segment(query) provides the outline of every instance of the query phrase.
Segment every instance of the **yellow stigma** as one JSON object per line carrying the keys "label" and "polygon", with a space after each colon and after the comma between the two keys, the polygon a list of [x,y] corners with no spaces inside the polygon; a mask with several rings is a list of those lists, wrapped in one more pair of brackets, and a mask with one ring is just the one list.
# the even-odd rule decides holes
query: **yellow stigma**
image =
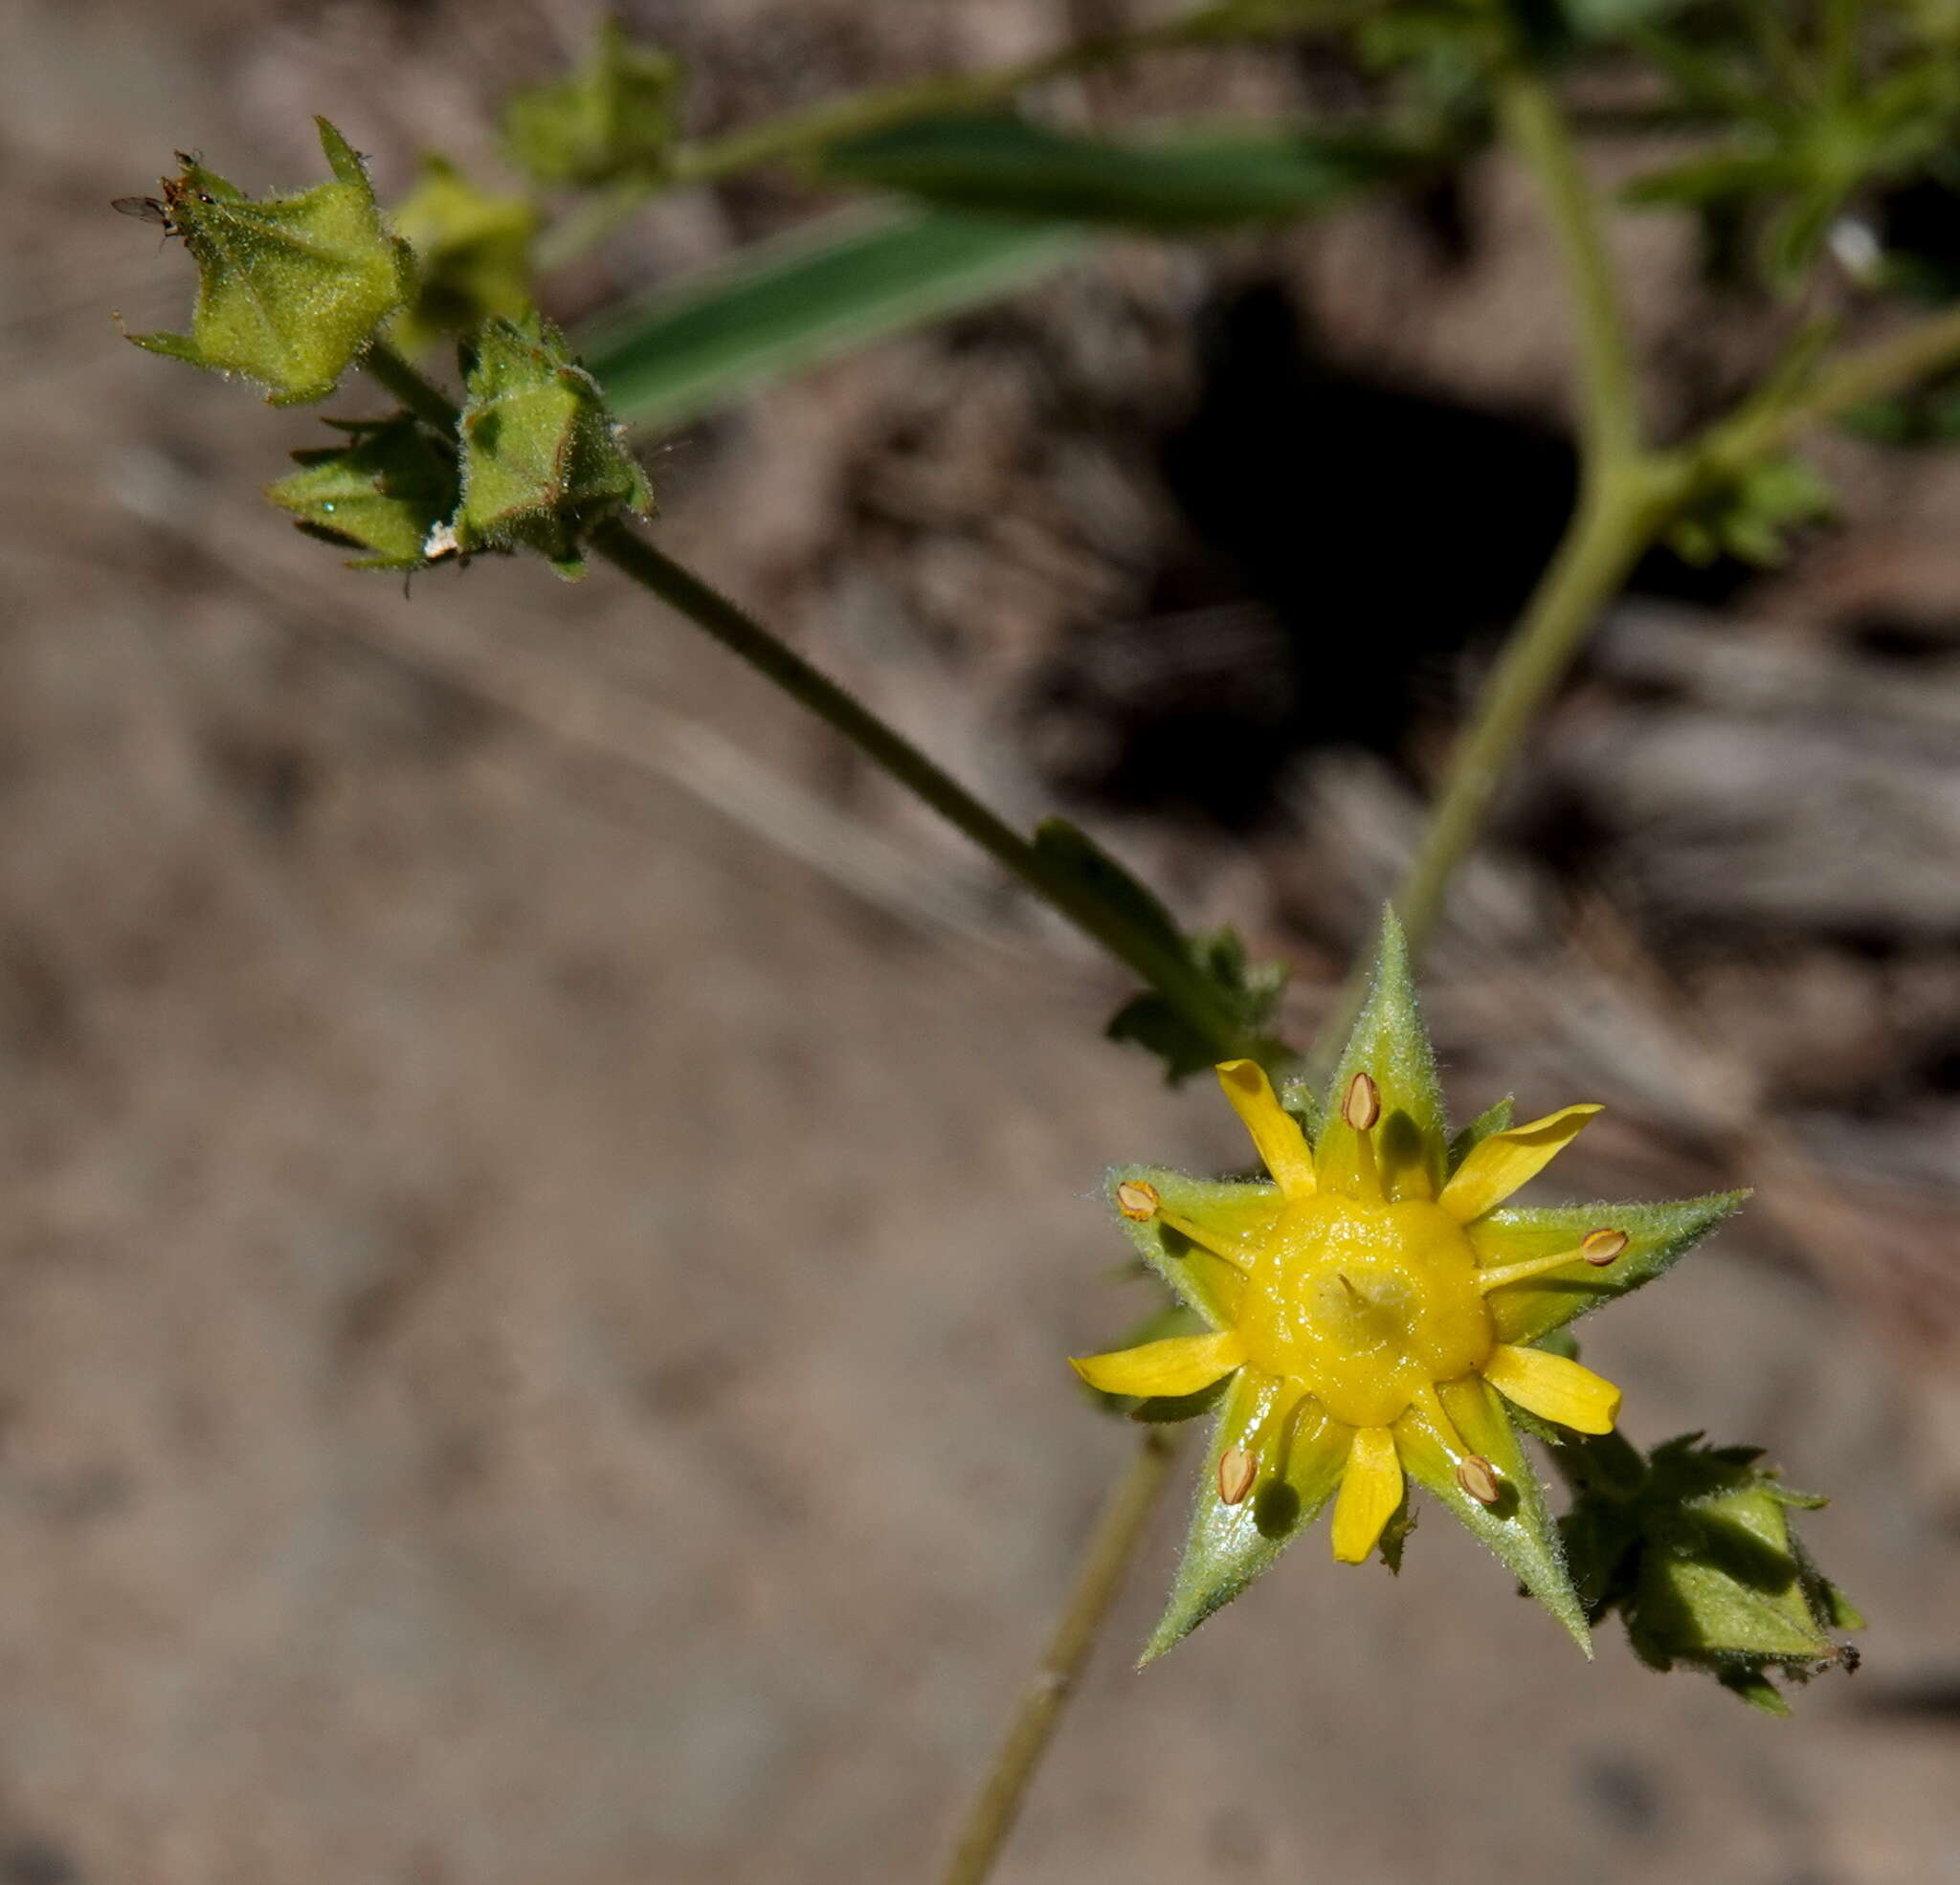
{"label": "yellow stigma", "polygon": [[1302,1383],[1334,1419],[1358,1427],[1388,1427],[1402,1415],[1421,1388],[1477,1371],[1490,1356],[1496,1338],[1478,1280],[1474,1251],[1461,1226],[1437,1204],[1418,1201],[1379,1203],[1322,1192],[1288,1205],[1249,1272],[1236,1327],[1252,1366]]}

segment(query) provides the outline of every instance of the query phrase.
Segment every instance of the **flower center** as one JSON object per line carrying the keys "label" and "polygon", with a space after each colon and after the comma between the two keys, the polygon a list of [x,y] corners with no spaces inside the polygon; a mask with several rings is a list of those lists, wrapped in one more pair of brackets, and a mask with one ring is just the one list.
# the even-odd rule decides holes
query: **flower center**
{"label": "flower center", "polygon": [[1359,1427],[1389,1426],[1404,1412],[1421,1385],[1459,1378],[1481,1366],[1495,1343],[1494,1332],[1476,1280],[1476,1258],[1459,1223],[1433,1202],[1373,1204],[1324,1193],[1288,1205],[1249,1275],[1237,1326],[1253,1366],[1299,1381],[1336,1419]]}

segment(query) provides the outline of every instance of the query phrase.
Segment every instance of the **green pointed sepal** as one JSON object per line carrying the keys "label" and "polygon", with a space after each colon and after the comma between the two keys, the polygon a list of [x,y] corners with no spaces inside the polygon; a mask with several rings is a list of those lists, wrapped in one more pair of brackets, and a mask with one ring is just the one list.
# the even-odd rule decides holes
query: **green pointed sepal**
{"label": "green pointed sepal", "polygon": [[1308,1407],[1291,1438],[1283,1473],[1264,1473],[1245,1499],[1227,1505],[1219,1493],[1220,1461],[1230,1448],[1247,1448],[1248,1438],[1275,1421],[1282,1386],[1270,1377],[1243,1369],[1229,1382],[1199,1477],[1190,1530],[1168,1605],[1140,1657],[1140,1666],[1157,1658],[1244,1590],[1309,1525],[1337,1488],[1352,1431]]}
{"label": "green pointed sepal", "polygon": [[454,454],[408,413],[384,421],[325,421],[348,436],[344,445],[293,452],[299,469],[266,489],[269,501],[293,515],[300,529],[339,546],[366,553],[350,561],[358,568],[413,570],[429,564],[429,540],[455,512],[459,482]]}
{"label": "green pointed sepal", "polygon": [[1322,1109],[1325,1123],[1315,1156],[1323,1186],[1350,1189],[1361,1154],[1358,1135],[1343,1117],[1343,1102],[1357,1074],[1367,1074],[1380,1094],[1380,1118],[1371,1130],[1374,1159],[1392,1198],[1433,1198],[1441,1186],[1448,1143],[1443,1098],[1433,1052],[1417,1001],[1406,940],[1394,912],[1385,907],[1369,988],[1327,1087]]}
{"label": "green pointed sepal", "polygon": [[653,493],[644,472],[626,449],[595,381],[570,357],[557,329],[533,312],[520,321],[499,318],[487,322],[462,356],[466,396],[460,421],[461,499],[453,526],[454,547],[461,551],[528,547],[545,556],[563,576],[583,574],[580,540],[593,526],[621,510],[644,517],[654,510]]}
{"label": "green pointed sepal", "polygon": [[1618,1609],[1637,1655],[1658,1671],[1682,1664],[1705,1670],[1748,1704],[1778,1715],[1790,1712],[1787,1698],[1771,1677],[1800,1683],[1833,1667],[1856,1668],[1857,1652],[1829,1632],[1864,1627],[1862,1618],[1842,1592],[1817,1570],[1792,1526],[1792,1512],[1821,1506],[1823,1499],[1784,1487],[1754,1448],[1706,1447],[1692,1433],[1658,1447],[1646,1460],[1618,1439],[1578,1440],[1564,1466],[1578,1491],[1562,1528],[1594,1618]]}
{"label": "green pointed sepal", "polygon": [[[1264,1245],[1282,1207],[1278,1186],[1264,1181],[1202,1180],[1158,1166],[1127,1165],[1111,1169],[1105,1176],[1105,1192],[1136,1252],[1180,1300],[1214,1330],[1229,1328],[1236,1318],[1243,1279],[1228,1257],[1248,1264]],[[1142,1219],[1125,1209],[1124,1186],[1147,1186],[1162,1204],[1163,1211]],[[1174,1227],[1164,1214],[1184,1220],[1205,1235],[1202,1243]]]}
{"label": "green pointed sepal", "polygon": [[169,230],[182,237],[199,276],[189,335],[160,333],[127,336],[138,346],[223,374],[238,374],[266,388],[270,404],[305,404],[327,397],[389,316],[408,300],[415,282],[412,252],[386,227],[360,157],[326,120],[315,120],[335,180],[295,194],[254,200],[194,160],[186,159],[182,175],[162,181],[162,208]]}
{"label": "green pointed sepal", "polygon": [[1490,1506],[1470,1496],[1457,1476],[1457,1459],[1446,1436],[1437,1433],[1415,1408],[1395,1428],[1398,1449],[1406,1472],[1498,1557],[1524,1587],[1565,1628],[1590,1660],[1592,1653],[1588,1620],[1569,1573],[1558,1526],[1546,1503],[1544,1490],[1522,1443],[1508,1404],[1478,1377],[1439,1386],[1438,1396],[1458,1436],[1496,1470],[1500,1497]]}
{"label": "green pointed sepal", "polygon": [[504,149],[516,167],[542,185],[590,188],[626,180],[656,184],[670,172],[678,130],[678,105],[683,71],[674,56],[657,48],[633,44],[616,18],[603,22],[591,55],[580,69],[564,78],[521,90],[510,99],[503,116]]}
{"label": "green pointed sepal", "polygon": [[447,158],[425,152],[415,188],[391,210],[395,229],[413,248],[419,266],[413,300],[394,317],[388,337],[399,352],[417,358],[441,337],[465,334],[492,317],[521,318],[532,301],[531,244],[539,228],[540,211],[524,198],[491,194],[474,186]]}
{"label": "green pointed sepal", "polygon": [[1566,1268],[1494,1292],[1488,1299],[1498,1341],[1513,1343],[1531,1343],[1602,1304],[1624,1296],[1659,1276],[1741,1207],[1749,1192],[1734,1191],[1683,1200],[1636,1204],[1600,1202],[1569,1206],[1497,1208],[1477,1220],[1470,1234],[1485,1263],[1509,1263],[1572,1251],[1591,1231],[1611,1227],[1629,1238],[1624,1252],[1610,1264],[1596,1268],[1578,1258]]}

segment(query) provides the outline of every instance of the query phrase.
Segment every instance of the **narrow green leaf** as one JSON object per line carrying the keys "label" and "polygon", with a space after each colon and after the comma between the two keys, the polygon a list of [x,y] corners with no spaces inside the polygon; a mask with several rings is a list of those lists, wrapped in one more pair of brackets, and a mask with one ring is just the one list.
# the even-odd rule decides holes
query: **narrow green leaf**
{"label": "narrow green leaf", "polygon": [[1012,216],[1136,227],[1162,233],[1283,220],[1306,213],[1408,168],[1409,154],[1383,142],[1304,135],[1215,137],[1142,144],[1073,136],[1011,117],[927,119],[829,147],[819,159],[819,171],[828,179],[904,191],[941,207]]}
{"label": "narrow green leaf", "polygon": [[724,266],[616,312],[575,336],[577,347],[620,417],[637,425],[670,427],[702,415],[805,367],[1008,295],[1051,273],[1082,251],[1088,238],[1081,230],[929,212],[867,217],[856,212],[749,251]]}

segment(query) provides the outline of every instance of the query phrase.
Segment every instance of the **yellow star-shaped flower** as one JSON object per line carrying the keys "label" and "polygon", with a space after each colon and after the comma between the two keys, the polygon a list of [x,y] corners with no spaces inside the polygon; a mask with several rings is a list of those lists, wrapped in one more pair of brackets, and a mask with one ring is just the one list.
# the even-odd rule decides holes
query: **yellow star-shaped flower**
{"label": "yellow star-shaped flower", "polygon": [[1269,1182],[1212,1183],[1139,1166],[1110,1174],[1111,1198],[1146,1257],[1210,1329],[1074,1363],[1091,1386],[1146,1401],[1149,1417],[1175,1417],[1218,1400],[1219,1418],[1183,1565],[1169,1608],[1145,1655],[1156,1655],[1241,1590],[1332,1497],[1332,1550],[1338,1561],[1365,1562],[1403,1505],[1410,1477],[1451,1507],[1590,1651],[1590,1632],[1516,1425],[1520,1414],[1589,1434],[1612,1430],[1620,1392],[1576,1362],[1536,1344],[1577,1315],[1657,1275],[1741,1202],[1736,1193],[1668,1204],[1526,1208],[1506,1205],[1601,1109],[1581,1103],[1516,1127],[1506,1099],[1451,1141],[1398,926],[1387,918],[1372,987],[1331,1085],[1323,1121],[1304,1095],[1290,1089],[1283,1104],[1256,1062],[1229,1061],[1216,1070],[1270,1176]]}

